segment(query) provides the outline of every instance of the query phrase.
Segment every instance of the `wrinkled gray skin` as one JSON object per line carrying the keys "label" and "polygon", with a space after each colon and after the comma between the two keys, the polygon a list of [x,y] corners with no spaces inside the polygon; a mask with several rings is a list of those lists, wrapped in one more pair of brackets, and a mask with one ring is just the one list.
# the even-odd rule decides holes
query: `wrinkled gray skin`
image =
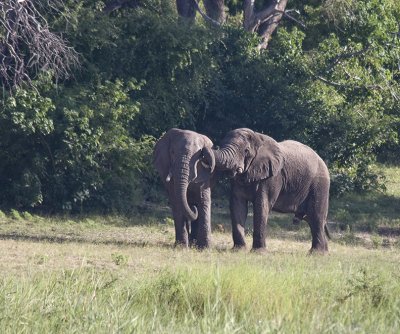
{"label": "wrinkled gray skin", "polygon": [[194,244],[199,248],[204,248],[209,247],[210,243],[211,227],[211,193],[210,182],[214,172],[215,162],[211,148],[213,144],[209,138],[195,132],[173,128],[168,131],[159,139],[154,148],[153,157],[154,166],[162,179],[168,193],[169,201],[172,210],[175,227],[176,237],[176,245],[181,245],[186,247],[190,244]]}
{"label": "wrinkled gray skin", "polygon": [[269,214],[271,210],[283,213],[295,213],[293,223],[297,223],[303,219],[307,221],[310,227],[312,236],[312,246],[310,251],[327,252],[328,247],[325,235],[329,196],[330,179],[327,167],[323,161],[311,148],[298,142],[289,140],[278,143],[272,138],[248,129],[243,128],[230,131],[221,142],[220,149],[214,151],[217,170],[229,170],[232,177],[232,188],[230,202],[230,206],[234,247],[238,248],[245,247],[244,225],[247,217],[249,200],[253,203],[254,224],[253,235],[253,249],[265,249],[265,229]]}

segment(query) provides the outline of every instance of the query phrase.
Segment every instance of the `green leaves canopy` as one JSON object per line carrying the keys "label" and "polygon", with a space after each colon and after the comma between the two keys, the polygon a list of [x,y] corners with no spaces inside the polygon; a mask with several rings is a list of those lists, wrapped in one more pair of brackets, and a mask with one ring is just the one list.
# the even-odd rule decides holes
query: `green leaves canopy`
{"label": "green leaves canopy", "polygon": [[[178,20],[174,1],[145,0],[136,7],[104,12],[104,1],[65,1],[65,14],[48,17],[54,31],[64,31],[64,35],[81,55],[82,67],[73,80],[62,83],[53,83],[51,73],[44,73],[35,83],[35,88],[26,87],[2,96],[0,114],[0,164],[1,204],[10,207],[38,207],[54,211],[98,209],[123,211],[127,212],[144,199],[154,199],[158,179],[151,167],[151,152],[155,139],[171,127],[189,128],[210,136],[216,143],[230,128],[247,127],[269,134],[278,140],[297,139],[311,146],[328,162],[333,180],[333,191],[338,194],[348,191],[373,189],[379,186],[379,178],[370,169],[378,154],[387,158],[396,156],[400,124],[399,89],[400,38],[394,33],[399,31],[400,11],[394,0],[377,1],[373,0],[351,1],[334,0],[318,1],[289,1],[289,7],[299,9],[305,29],[285,18],[266,51],[259,53],[256,48],[259,42],[257,36],[244,32],[236,22],[241,21],[231,16],[222,28],[210,27],[200,19],[192,26]],[[241,15],[236,1],[226,2],[232,15]]]}

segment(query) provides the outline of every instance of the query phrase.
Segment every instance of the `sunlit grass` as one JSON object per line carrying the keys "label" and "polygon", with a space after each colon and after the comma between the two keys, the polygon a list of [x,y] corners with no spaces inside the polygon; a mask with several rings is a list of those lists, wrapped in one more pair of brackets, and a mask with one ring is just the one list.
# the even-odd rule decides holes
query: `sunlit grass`
{"label": "sunlit grass", "polygon": [[[105,333],[116,332],[233,333],[262,333],[269,332],[292,333],[331,333],[344,332],[397,333],[400,329],[400,283],[398,269],[399,253],[394,251],[385,252],[337,246],[330,256],[308,256],[301,252],[286,253],[276,252],[261,255],[244,252],[234,253],[162,250],[156,248],[140,249],[144,253],[165,253],[162,258],[153,257],[144,271],[136,271],[131,260],[130,267],[111,264],[105,267],[83,264],[72,269],[36,268],[44,265],[31,263],[29,268],[13,274],[1,273],[0,278],[0,329],[1,333],[16,332],[70,332]],[[98,246],[104,250],[99,250],[98,257],[107,256],[103,246]],[[130,253],[129,248],[122,248],[121,252]],[[140,254],[134,249],[132,257]]]}
{"label": "sunlit grass", "polygon": [[385,167],[384,170],[385,175],[386,179],[385,184],[387,191],[388,194],[400,198],[400,167],[396,167],[392,166],[390,167]]}
{"label": "sunlit grass", "polygon": [[[332,203],[330,215],[333,238],[329,243],[330,253],[326,256],[308,256],[312,238],[307,224],[291,225],[291,215],[272,215],[268,226],[267,241],[267,252],[263,254],[253,253],[249,249],[237,252],[231,251],[232,243],[229,215],[226,207],[213,208],[212,249],[200,252],[194,249],[183,250],[174,248],[174,230],[169,209],[153,207],[132,217],[109,216],[85,216],[45,217],[18,211],[0,212],[0,333],[247,333],[400,333],[400,236],[384,233],[384,226],[396,232],[399,227],[399,168],[387,168],[388,194],[352,195]],[[251,245],[251,215],[247,227],[247,244]]]}

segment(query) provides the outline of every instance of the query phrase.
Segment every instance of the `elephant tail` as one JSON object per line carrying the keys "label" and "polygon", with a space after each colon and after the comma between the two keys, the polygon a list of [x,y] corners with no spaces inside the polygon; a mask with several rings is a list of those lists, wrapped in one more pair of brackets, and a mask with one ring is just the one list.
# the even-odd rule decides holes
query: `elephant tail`
{"label": "elephant tail", "polygon": [[327,225],[326,223],[324,226],[324,229],[325,233],[329,240],[332,240],[332,238]]}

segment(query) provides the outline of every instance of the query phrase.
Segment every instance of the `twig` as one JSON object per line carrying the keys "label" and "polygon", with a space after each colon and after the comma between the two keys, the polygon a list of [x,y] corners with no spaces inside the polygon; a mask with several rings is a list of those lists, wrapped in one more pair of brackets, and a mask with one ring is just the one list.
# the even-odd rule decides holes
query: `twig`
{"label": "twig", "polygon": [[3,0],[0,4],[0,27],[6,32],[0,40],[0,83],[4,87],[13,88],[25,81],[31,83],[34,76],[39,72],[45,70],[49,70],[53,72],[56,79],[69,76],[73,69],[79,66],[79,60],[78,55],[73,48],[69,47],[64,39],[50,31],[48,22],[38,9],[43,10],[51,10],[60,12],[56,5],[62,5],[64,0]]}
{"label": "twig", "polygon": [[284,10],[283,15],[286,17],[290,19],[300,25],[301,27],[306,28],[306,27],[305,23],[304,23],[299,20],[288,14],[289,11],[285,11]]}

